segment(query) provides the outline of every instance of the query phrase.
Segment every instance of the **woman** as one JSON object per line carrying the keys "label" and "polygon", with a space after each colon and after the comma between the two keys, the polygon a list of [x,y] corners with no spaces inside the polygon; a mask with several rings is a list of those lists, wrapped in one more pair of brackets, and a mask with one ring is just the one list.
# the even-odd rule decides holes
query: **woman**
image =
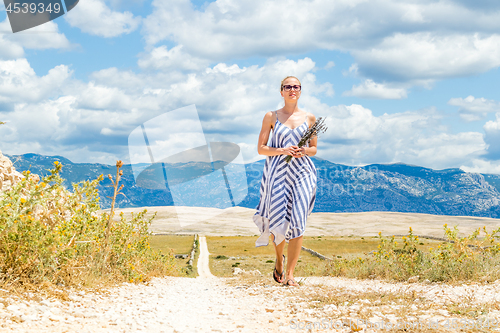
{"label": "woman", "polygon": [[[302,240],[307,218],[314,206],[316,190],[316,169],[309,156],[315,156],[317,149],[317,137],[313,138],[308,145],[300,148],[297,145],[303,135],[316,121],[315,116],[298,108],[297,102],[301,94],[301,83],[296,77],[288,76],[281,83],[281,95],[284,99],[284,107],[276,111],[268,112],[264,117],[258,143],[258,154],[267,156],[264,168],[260,191],[260,200],[254,219],[262,234],[256,242],[256,247],[268,245],[271,233],[276,255],[276,261],[273,276],[276,282],[283,283],[288,286],[298,286],[293,276],[295,267],[298,260],[302,245]],[[287,253],[288,259],[285,271],[285,258],[283,254],[286,240],[289,244]],[[285,160],[287,154],[293,157],[289,164]],[[272,136],[269,145],[268,140],[272,129]]]}

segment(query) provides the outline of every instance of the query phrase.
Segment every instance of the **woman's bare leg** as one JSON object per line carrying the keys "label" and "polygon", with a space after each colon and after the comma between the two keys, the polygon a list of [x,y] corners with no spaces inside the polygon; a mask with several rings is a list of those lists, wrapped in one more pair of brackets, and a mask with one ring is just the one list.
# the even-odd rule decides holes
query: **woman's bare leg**
{"label": "woman's bare leg", "polygon": [[288,249],[288,256],[286,272],[285,281],[288,281],[289,279],[293,280],[294,278],[293,273],[299,257],[302,245],[303,237],[304,236],[302,236],[292,239],[289,240]]}
{"label": "woman's bare leg", "polygon": [[[274,235],[272,235],[272,239],[275,250],[276,256],[276,269],[278,272],[279,273],[283,272],[284,269],[283,264],[283,255],[285,244],[285,240],[283,240],[280,244],[276,245],[274,241]],[[281,281],[279,282],[283,282],[285,281]]]}

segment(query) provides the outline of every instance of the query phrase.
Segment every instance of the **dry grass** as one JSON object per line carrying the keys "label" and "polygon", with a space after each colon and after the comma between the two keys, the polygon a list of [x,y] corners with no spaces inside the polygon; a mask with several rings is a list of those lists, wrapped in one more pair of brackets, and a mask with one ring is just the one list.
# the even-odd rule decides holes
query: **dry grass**
{"label": "dry grass", "polygon": [[180,271],[182,271],[184,276],[193,277],[197,277],[197,260],[199,252],[199,248],[195,252],[195,258],[193,258],[193,266],[188,265],[192,248],[194,239],[194,235],[154,235],[150,237],[150,245],[152,249],[159,252],[164,255],[175,255],[180,254],[189,256],[186,258],[177,258],[175,261]]}
{"label": "dry grass", "polygon": [[198,275],[198,267],[197,265],[200,252],[199,246],[199,242],[197,239],[197,244],[196,244],[192,267],[188,267],[188,276],[191,277],[197,277]]}
{"label": "dry grass", "polygon": [[159,251],[164,254],[174,253],[175,254],[190,254],[192,248],[194,236],[190,235],[154,235],[150,237],[150,245],[152,249]]}
{"label": "dry grass", "polygon": [[399,240],[395,237],[385,237],[379,236],[377,249],[368,256],[360,256],[356,258],[336,258],[328,263],[328,275],[356,278],[364,278],[375,277],[389,280],[402,281],[415,278],[420,281],[425,280],[436,282],[458,283],[475,281],[480,282],[487,282],[500,279],[500,271],[497,267],[500,263],[500,245],[498,241],[500,228],[489,232],[483,227],[484,236],[480,237],[481,229],[477,229],[470,236],[459,237],[457,227],[451,229],[445,223],[444,228],[447,241],[436,244],[429,242],[424,243],[420,238],[412,233],[412,228],[408,228],[410,233]]}
{"label": "dry grass", "polygon": [[[210,254],[210,269],[215,276],[226,277],[232,276],[233,268],[238,267],[247,271],[258,270],[265,275],[273,270],[275,258],[272,242],[266,247],[255,248],[255,242],[258,236],[233,236],[229,237],[217,236],[207,236],[207,242]],[[369,252],[377,250],[379,239],[375,237],[363,237],[305,236],[303,242],[303,246],[307,247],[331,258],[336,258],[351,259],[361,257],[367,257]],[[300,257],[296,270],[296,276],[323,276],[329,273],[329,263],[302,251]],[[430,241],[426,240],[418,247],[424,250],[442,243],[437,241]],[[402,247],[403,242],[401,241],[399,247]]]}
{"label": "dry grass", "polygon": [[[334,322],[340,320],[352,319],[353,322],[364,323],[371,322],[372,326],[390,323],[402,325],[406,323],[412,332],[486,332],[490,330],[482,328],[472,328],[472,323],[478,323],[481,316],[487,315],[492,309],[497,309],[500,303],[488,304],[467,304],[454,302],[444,305],[437,304],[424,298],[414,291],[406,291],[395,293],[370,291],[366,292],[349,292],[342,288],[320,287],[313,287],[302,292],[303,301],[309,303],[311,308],[315,310],[315,315],[319,318],[327,318]],[[439,327],[436,329],[436,319],[445,311],[449,312],[449,316],[441,316]],[[458,307],[462,308],[467,307],[468,313],[459,313],[452,310]],[[408,329],[400,328],[396,326],[390,332],[408,332]]]}
{"label": "dry grass", "polygon": [[[406,281],[411,278],[417,281],[445,282],[455,284],[474,281],[484,283],[500,279],[500,245],[497,240],[499,229],[488,232],[484,229],[485,237],[479,237],[481,233],[479,229],[467,237],[458,237],[458,228],[452,229],[444,225],[445,234],[450,242],[422,239],[412,234],[411,227],[408,236],[396,237],[344,237],[320,236],[304,237],[303,245],[333,259],[323,261],[303,251],[295,271],[295,276],[342,276],[352,278],[375,278],[397,281]],[[275,256],[272,243],[266,247],[255,248],[254,243],[258,236],[240,236],[224,237],[208,236],[207,240],[210,254],[210,266],[214,275],[226,277],[231,276],[235,267],[248,271],[259,270],[263,275],[273,271]]]}
{"label": "dry grass", "polygon": [[[39,182],[29,177],[29,171],[24,172],[25,178],[0,195],[0,288],[8,289],[14,293],[57,293],[58,287],[77,288],[100,288],[125,281],[132,282],[146,281],[155,276],[180,274],[179,268],[170,254],[162,255],[151,249],[149,242],[150,236],[148,229],[152,219],[145,219],[146,211],[127,217],[121,213],[119,220],[111,219],[113,213],[99,213],[99,196],[96,188],[103,176],[95,180],[82,182],[73,185],[73,192],[66,190],[62,185],[63,180],[59,175],[62,165],[55,161],[55,166],[51,173]],[[118,183],[120,174],[121,161],[117,165],[117,172],[114,197],[119,193]]]}
{"label": "dry grass", "polygon": [[[255,247],[255,242],[258,236],[239,236],[225,237],[207,236],[207,243],[210,256],[210,269],[213,274],[220,277],[231,277],[235,266],[247,271],[259,270],[263,275],[272,272],[275,258],[273,246],[270,244],[266,247]],[[326,271],[326,263],[318,258],[313,256],[306,252],[302,252],[298,263],[296,267],[296,276],[308,276],[323,275]]]}
{"label": "dry grass", "polygon": [[[330,258],[354,258],[366,256],[371,251],[376,251],[380,241],[379,237],[372,236],[370,237],[339,236],[341,237],[331,236],[314,236],[312,237],[305,237],[303,243],[304,247],[309,248]],[[424,251],[443,243],[440,241],[423,239],[417,246],[418,249]],[[401,237],[395,237],[395,241],[399,244],[398,248],[402,248],[404,243]]]}

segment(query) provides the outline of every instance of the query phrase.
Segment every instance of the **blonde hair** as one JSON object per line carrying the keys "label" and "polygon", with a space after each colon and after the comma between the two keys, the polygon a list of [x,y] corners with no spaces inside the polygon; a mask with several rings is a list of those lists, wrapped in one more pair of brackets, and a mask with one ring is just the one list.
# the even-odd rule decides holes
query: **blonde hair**
{"label": "blonde hair", "polygon": [[299,79],[297,77],[293,76],[288,76],[284,78],[281,82],[281,86],[280,91],[284,90],[283,89],[283,85],[284,81],[290,78],[293,78],[297,80],[298,81],[299,81],[300,86],[301,84],[301,83]]}

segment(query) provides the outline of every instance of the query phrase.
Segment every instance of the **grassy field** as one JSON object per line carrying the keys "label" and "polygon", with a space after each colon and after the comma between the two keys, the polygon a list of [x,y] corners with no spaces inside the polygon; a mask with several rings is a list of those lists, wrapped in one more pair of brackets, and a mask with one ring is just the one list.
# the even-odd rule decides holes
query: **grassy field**
{"label": "grassy field", "polygon": [[[348,236],[344,237],[322,236],[317,236],[315,237],[304,237],[303,246],[313,250],[330,258],[343,258],[350,259],[358,257],[364,257],[371,251],[376,251],[380,240],[378,237],[358,237]],[[422,239],[418,247],[420,250],[427,251],[432,247],[440,244],[443,242],[432,240]],[[402,246],[403,242],[401,237],[396,237],[395,240]]]}
{"label": "grassy field", "polygon": [[[207,236],[208,249],[210,253],[210,267],[212,274],[222,277],[231,277],[234,267],[238,267],[247,271],[258,270],[263,274],[271,274],[274,267],[275,256],[273,247],[271,242],[267,247],[263,247],[255,248],[255,242],[258,236],[234,236],[230,237],[216,236]],[[370,251],[376,251],[379,243],[379,239],[375,237],[347,237],[317,236],[315,237],[304,237],[303,246],[311,249],[328,257],[344,258],[349,259],[359,257],[366,257]],[[295,272],[295,276],[321,276],[327,274],[327,262],[320,259],[302,250]],[[427,240],[423,240],[420,246],[421,250],[426,250],[430,247],[442,242]],[[395,239],[401,243],[400,238]]]}
{"label": "grassy field", "polygon": [[[175,255],[176,254],[183,254],[190,255],[192,248],[194,239],[194,235],[187,236],[181,235],[155,235],[150,237],[150,245],[152,249],[159,251],[163,254],[167,254],[171,252]],[[186,275],[190,277],[197,277],[197,260],[199,252],[199,249],[196,249],[192,267],[188,266],[189,257],[186,259],[176,259],[177,264]]]}
{"label": "grassy field", "polygon": [[[303,250],[296,268],[295,275],[300,277],[317,276],[341,276],[363,278],[374,276],[402,281],[419,274],[421,280],[428,279],[432,281],[484,281],[495,280],[498,274],[497,269],[498,257],[492,252],[478,252],[462,244],[452,244],[441,241],[403,237],[385,238],[383,242],[377,237],[331,236],[304,236],[303,246],[334,260],[322,260]],[[231,277],[235,267],[248,271],[258,270],[263,276],[270,275],[274,267],[275,256],[272,242],[266,247],[255,248],[256,236],[207,236],[207,242],[210,255],[210,269],[213,274],[220,277]],[[186,254],[190,252],[193,238],[189,236],[153,236],[151,246],[164,252],[172,250],[174,254]],[[187,267],[187,260],[177,259],[179,264],[184,265],[182,270],[189,276],[196,276],[196,256],[193,267]],[[380,256],[381,252],[386,254]]]}
{"label": "grassy field", "polygon": [[[271,274],[274,267],[275,254],[271,243],[269,246],[256,248],[255,243],[257,236],[242,236],[222,237],[212,236],[207,238],[207,243],[210,254],[210,269],[213,274],[220,277],[228,277],[233,276],[232,272],[234,267],[238,267],[247,271],[258,270],[263,274]],[[301,276],[322,275],[325,268],[324,261],[305,252],[301,256],[300,261],[296,269],[296,274]]]}
{"label": "grassy field", "polygon": [[190,254],[192,247],[194,236],[192,235],[180,236],[182,235],[155,235],[150,237],[150,246],[155,250],[160,251],[164,254],[168,253],[171,251],[175,254]]}

